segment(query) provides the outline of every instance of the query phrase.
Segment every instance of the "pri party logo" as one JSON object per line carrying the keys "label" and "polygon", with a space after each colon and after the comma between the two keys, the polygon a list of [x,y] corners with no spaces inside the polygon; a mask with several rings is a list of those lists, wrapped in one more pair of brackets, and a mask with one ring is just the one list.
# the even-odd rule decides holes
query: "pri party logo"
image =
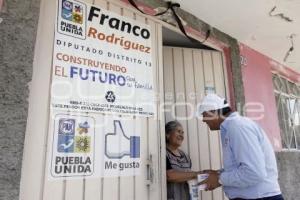
{"label": "pri party logo", "polygon": [[91,137],[88,135],[89,133],[90,124],[86,121],[78,123],[78,127],[76,127],[76,121],[75,119],[71,119],[61,118],[59,121],[58,136],[57,151],[61,153],[90,153]]}

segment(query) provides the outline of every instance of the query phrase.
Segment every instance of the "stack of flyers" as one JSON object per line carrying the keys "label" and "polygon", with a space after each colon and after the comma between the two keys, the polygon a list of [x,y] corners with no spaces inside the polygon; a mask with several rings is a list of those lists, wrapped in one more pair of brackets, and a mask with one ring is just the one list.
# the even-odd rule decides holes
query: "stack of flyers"
{"label": "stack of flyers", "polygon": [[200,185],[198,184],[208,178],[209,174],[198,174],[197,179],[193,179],[188,181],[190,197],[190,200],[198,200],[200,195],[199,196],[199,192],[202,190],[205,190],[206,188],[206,184],[202,184]]}
{"label": "stack of flyers", "polygon": [[[199,183],[203,181],[208,178],[209,174],[198,174],[198,178],[197,176],[198,180],[198,184]],[[202,184],[200,185],[199,185],[198,189],[201,190],[205,190],[206,188],[206,184]]]}
{"label": "stack of flyers", "polygon": [[190,200],[198,200],[199,196],[198,182],[197,179],[193,179],[188,181],[189,189],[190,196]]}

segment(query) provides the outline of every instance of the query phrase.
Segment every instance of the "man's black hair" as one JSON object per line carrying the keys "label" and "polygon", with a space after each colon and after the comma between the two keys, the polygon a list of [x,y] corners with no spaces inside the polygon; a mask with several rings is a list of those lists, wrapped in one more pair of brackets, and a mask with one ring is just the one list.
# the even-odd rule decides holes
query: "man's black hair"
{"label": "man's black hair", "polygon": [[[231,112],[232,112],[232,109],[228,106],[229,107],[225,107],[221,109],[218,109],[217,112],[219,115],[226,115]],[[227,104],[227,102],[228,101],[224,100],[224,104]]]}
{"label": "man's black hair", "polygon": [[232,109],[230,107],[227,107],[217,110],[218,114],[221,115],[226,115],[231,112],[232,112]]}

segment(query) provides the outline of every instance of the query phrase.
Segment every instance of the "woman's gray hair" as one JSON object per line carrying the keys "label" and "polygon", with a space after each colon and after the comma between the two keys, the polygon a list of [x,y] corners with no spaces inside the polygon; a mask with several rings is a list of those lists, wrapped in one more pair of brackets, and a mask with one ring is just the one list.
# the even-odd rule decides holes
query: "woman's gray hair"
{"label": "woman's gray hair", "polygon": [[[175,121],[169,121],[165,126],[165,131],[166,135],[167,135],[174,131],[174,129],[175,131],[178,126],[179,126],[183,127],[182,126],[178,121],[174,120]],[[166,137],[166,142],[168,142],[167,139]]]}

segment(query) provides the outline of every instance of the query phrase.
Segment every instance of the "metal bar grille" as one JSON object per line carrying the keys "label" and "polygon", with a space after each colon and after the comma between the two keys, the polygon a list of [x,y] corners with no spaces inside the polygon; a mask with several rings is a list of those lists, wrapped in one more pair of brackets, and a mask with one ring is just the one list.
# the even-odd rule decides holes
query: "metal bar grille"
{"label": "metal bar grille", "polygon": [[283,148],[290,150],[300,149],[300,89],[298,85],[274,73],[272,80],[273,80],[274,90],[277,108],[279,123],[282,141]]}

